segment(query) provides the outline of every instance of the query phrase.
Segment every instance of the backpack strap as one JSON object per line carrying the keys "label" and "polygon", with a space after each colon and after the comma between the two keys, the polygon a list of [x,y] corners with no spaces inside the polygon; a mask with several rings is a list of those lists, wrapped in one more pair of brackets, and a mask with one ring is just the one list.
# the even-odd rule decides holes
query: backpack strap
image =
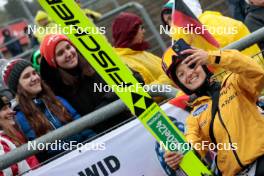
{"label": "backpack strap", "polygon": [[[209,129],[209,135],[212,141],[216,146],[217,143],[214,135],[213,128],[214,122],[216,114],[217,112],[219,115],[219,119],[221,124],[224,128],[228,135],[228,138],[231,145],[232,143],[231,137],[223,121],[221,114],[219,110],[219,104],[220,90],[221,86],[217,86],[217,87],[214,92],[213,92],[211,96],[212,98],[212,109],[211,116],[212,116]],[[237,152],[234,150],[232,150],[237,162],[242,169],[244,169],[247,167],[245,166],[244,166],[238,156]],[[216,164],[217,166],[217,161]]]}
{"label": "backpack strap", "polygon": [[217,113],[219,109],[218,108],[220,93],[220,89],[218,89],[212,93],[212,104],[211,119],[209,130],[209,135],[211,139],[214,144],[217,144],[213,131],[213,127],[216,114]]}

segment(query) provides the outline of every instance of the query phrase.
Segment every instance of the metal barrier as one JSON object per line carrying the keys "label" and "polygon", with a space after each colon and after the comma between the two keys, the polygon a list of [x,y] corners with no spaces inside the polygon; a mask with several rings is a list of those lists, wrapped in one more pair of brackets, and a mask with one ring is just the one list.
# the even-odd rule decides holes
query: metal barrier
{"label": "metal barrier", "polygon": [[[37,144],[40,143],[54,142],[56,140],[64,138],[75,134],[80,132],[85,129],[93,126],[116,115],[122,111],[127,109],[125,105],[123,104],[121,100],[118,100],[108,105],[85,116],[78,120],[68,124],[61,128],[55,130],[35,140]],[[18,148],[0,157],[0,170],[4,169],[11,165],[20,161],[28,157],[29,156],[37,154],[40,151],[34,150],[29,150],[26,143]],[[242,50],[264,39],[264,27],[243,38],[223,48],[224,49],[235,49]],[[162,48],[166,49],[165,48],[165,44],[162,40],[158,33],[155,29],[153,24],[144,8],[140,4],[133,2],[131,2],[120,7],[110,12],[105,14],[102,18],[106,18],[109,16],[124,10],[131,7],[134,7],[140,11],[146,21],[151,27],[153,29],[153,33],[158,36],[158,40],[161,40],[164,45]],[[172,89],[172,92],[168,93],[164,92],[149,92],[158,96],[162,96],[167,98],[171,98],[175,96],[177,91],[176,89]],[[78,128],[75,127],[78,126]]]}
{"label": "metal barrier", "polygon": [[[82,4],[82,8],[88,8],[94,4],[99,2],[97,1],[99,0],[91,0],[89,1],[88,1]],[[113,4],[115,7],[116,8],[120,6],[117,0],[108,0],[107,3],[109,2],[113,3]],[[107,1],[103,1],[101,2],[105,2]]]}
{"label": "metal barrier", "polygon": [[263,27],[259,29],[247,36],[242,38],[239,40],[224,47],[223,49],[233,49],[242,50],[249,47],[250,46],[254,44],[264,40],[264,27]]}
{"label": "metal barrier", "polygon": [[[128,110],[121,100],[116,101],[111,103],[87,115],[83,116],[83,117],[64,126],[34,140],[36,144],[43,143],[50,143],[55,141],[61,139],[71,136],[80,132],[86,129],[94,126],[116,115],[125,110]],[[35,150],[29,150],[28,146],[29,145],[25,144],[5,154],[0,157],[0,171],[8,167],[13,164],[18,162],[28,157],[36,154],[41,151]],[[156,85],[151,88],[149,94],[157,96],[161,96],[165,98],[172,98],[176,96],[177,90],[171,87],[171,92],[158,92],[159,89],[167,90],[165,85]]]}
{"label": "metal barrier", "polygon": [[[36,143],[42,143],[53,142],[56,140],[64,138],[80,132],[85,129],[93,126],[127,109],[125,105],[120,101],[122,100],[118,100],[106,106],[87,115],[78,120],[68,124],[63,127],[49,133],[41,137],[36,139]],[[18,148],[0,157],[0,170],[4,169],[11,165],[20,161],[28,157],[29,156],[37,154],[40,151],[34,150],[28,150],[27,143]],[[236,49],[241,50],[246,48],[264,39],[264,27],[249,35],[223,48],[224,49]],[[173,88],[170,93],[162,92],[156,93],[158,92],[149,92],[153,95],[162,96],[168,98],[175,97],[177,90]],[[78,128],[75,127],[78,126]]]}
{"label": "metal barrier", "polygon": [[[245,49],[254,44],[264,40],[264,27],[260,29],[241,39],[222,48],[223,50],[226,49],[235,49],[240,50],[240,51]],[[251,56],[252,58],[256,59],[258,63],[262,65],[263,68],[264,64],[264,51],[259,52],[261,53],[256,53],[255,55]],[[223,79],[226,74],[231,73],[228,71],[222,71],[222,72],[215,74],[212,78],[219,81]]]}
{"label": "metal barrier", "polygon": [[33,53],[35,51],[40,47],[37,46],[31,49],[27,49],[27,50],[20,54],[15,56],[15,57],[8,58],[8,60],[11,60],[17,58],[21,58],[25,59],[30,60]]}

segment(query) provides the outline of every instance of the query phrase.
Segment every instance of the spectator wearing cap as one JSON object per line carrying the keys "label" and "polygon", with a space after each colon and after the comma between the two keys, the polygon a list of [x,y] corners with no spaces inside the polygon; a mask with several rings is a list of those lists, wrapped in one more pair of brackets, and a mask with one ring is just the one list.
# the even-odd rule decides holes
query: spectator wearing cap
{"label": "spectator wearing cap", "polygon": [[[3,78],[4,83],[14,92],[15,92],[17,97],[19,106],[19,110],[16,115],[16,120],[20,128],[23,132],[26,138],[30,141],[35,139],[53,130],[57,129],[70,122],[79,119],[80,115],[76,111],[67,101],[60,97],[56,97],[50,88],[43,82],[38,74],[31,65],[31,63],[25,60],[21,59],[16,59],[9,62],[4,69]],[[87,129],[81,133],[67,138],[66,142],[72,141],[81,142],[95,135],[95,133],[91,130]],[[39,160],[44,160],[48,157],[54,156],[59,153],[63,149],[59,149],[55,151],[49,150],[47,156],[41,155],[45,157]]]}
{"label": "spectator wearing cap", "polygon": [[58,25],[54,22],[51,19],[48,15],[48,14],[41,10],[39,10],[36,15],[35,18],[35,23],[37,26],[36,30],[34,31],[34,35],[37,39],[39,43],[41,43],[43,39],[46,35],[57,33],[61,32],[60,31],[60,29]]}
{"label": "spectator wearing cap", "polygon": [[[0,98],[0,155],[6,154],[7,153],[26,142],[25,137],[16,129],[19,129],[15,122],[14,117],[15,119],[15,111],[11,108],[11,104],[6,96],[3,96],[1,91]],[[21,174],[26,171],[38,165],[38,161],[35,156],[31,156],[26,159],[19,162],[1,171],[0,172],[0,176],[11,176]]]}
{"label": "spectator wearing cap", "polygon": [[[92,20],[94,22],[96,22],[101,19],[102,15],[101,13],[97,12],[87,8],[82,8],[82,10],[86,16]],[[80,8],[81,8],[81,1],[79,0],[75,0],[75,1]]]}
{"label": "spectator wearing cap", "polygon": [[172,81],[166,76],[161,68],[161,58],[158,57],[146,51],[149,47],[149,43],[144,40],[144,36],[145,30],[143,26],[143,22],[140,17],[134,14],[125,12],[118,15],[114,20],[112,24],[112,29],[113,45],[117,53],[129,68],[139,73],[143,79],[146,84],[166,84],[173,85]]}
{"label": "spectator wearing cap", "polygon": [[[40,47],[41,55],[45,58],[41,60],[40,70],[41,76],[57,95],[61,96],[68,100],[71,104],[81,115],[85,115],[92,112],[97,109],[114,101],[119,98],[112,92],[106,92],[103,90],[99,90],[94,87],[99,86],[104,87],[106,84],[83,57],[67,37],[63,35],[47,35],[44,39]],[[97,126],[95,129],[99,131],[107,129],[112,126],[130,117],[131,113],[125,113],[117,116]]]}

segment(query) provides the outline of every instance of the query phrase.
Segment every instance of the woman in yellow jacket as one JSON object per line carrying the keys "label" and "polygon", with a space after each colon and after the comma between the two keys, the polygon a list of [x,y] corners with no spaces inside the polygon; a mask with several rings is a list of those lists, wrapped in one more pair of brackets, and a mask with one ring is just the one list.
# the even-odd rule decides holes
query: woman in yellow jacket
{"label": "woman in yellow jacket", "polygon": [[[208,146],[212,149],[217,146],[217,165],[222,174],[228,176],[233,176],[246,169],[244,168],[256,169],[256,175],[264,175],[263,169],[264,165],[264,120],[261,116],[256,106],[256,102],[259,95],[264,86],[264,70],[253,60],[249,57],[235,50],[213,51],[207,52],[200,49],[188,49],[180,52],[180,55],[171,57],[171,62],[163,61],[163,67],[170,78],[188,95],[195,94],[199,97],[193,103],[193,110],[187,120],[186,125],[186,137],[188,142],[192,143],[199,154],[203,157]],[[207,65],[218,67],[231,71],[223,80],[221,84],[217,82],[210,80],[211,73],[207,70]],[[165,160],[172,168],[176,169],[181,157],[177,153],[165,155]],[[212,101],[219,102],[214,114],[212,116]],[[215,97],[219,93],[218,101]],[[205,147],[204,150],[201,146]]]}
{"label": "woman in yellow jacket", "polygon": [[143,27],[143,23],[141,19],[137,15],[130,13],[122,13],[116,17],[113,22],[112,27],[113,44],[117,53],[129,68],[139,73],[142,77],[146,85],[147,84],[168,84],[172,85],[172,82],[163,71],[161,68],[161,58],[158,57],[146,51],[149,47],[148,43],[144,41],[144,33],[145,31]]}

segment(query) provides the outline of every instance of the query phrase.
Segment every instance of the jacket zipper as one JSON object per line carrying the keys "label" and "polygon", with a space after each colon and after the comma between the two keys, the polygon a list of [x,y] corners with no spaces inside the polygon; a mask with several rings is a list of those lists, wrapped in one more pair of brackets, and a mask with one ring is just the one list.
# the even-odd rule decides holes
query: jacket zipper
{"label": "jacket zipper", "polygon": [[[54,121],[55,123],[56,120],[48,108],[43,100],[41,100],[43,103],[45,107],[45,108]],[[54,129],[57,129],[55,125],[49,120],[50,123]],[[45,113],[45,112],[44,111],[44,113]]]}

